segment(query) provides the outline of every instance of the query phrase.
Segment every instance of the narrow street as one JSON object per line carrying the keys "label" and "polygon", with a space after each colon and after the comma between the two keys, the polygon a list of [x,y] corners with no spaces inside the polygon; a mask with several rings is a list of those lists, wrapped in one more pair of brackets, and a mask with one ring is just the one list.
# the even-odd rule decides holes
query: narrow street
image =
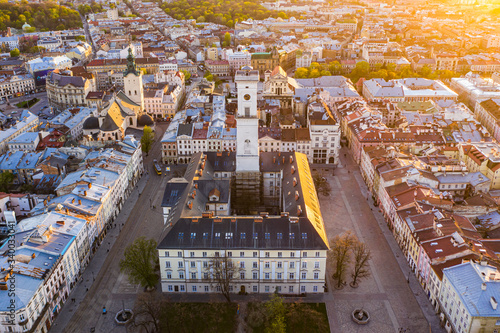
{"label": "narrow street", "polygon": [[[123,256],[125,248],[141,235],[158,241],[163,227],[163,220],[161,210],[161,203],[164,187],[167,181],[167,176],[159,176],[153,172],[152,161],[155,157],[159,159],[161,146],[160,139],[168,123],[158,123],[155,135],[156,140],[148,156],[145,156],[144,165],[149,174],[145,173],[132,193],[129,197],[116,220],[116,226],[111,229],[100,246],[62,310],[56,319],[50,332],[90,332],[91,328],[95,328],[95,332],[126,332],[126,327],[115,325],[114,316],[122,307],[133,308],[136,297],[140,288],[129,283],[125,274],[120,273],[119,263]],[[102,310],[105,305],[108,315],[102,315]],[[150,199],[152,205],[156,206],[155,210],[150,208]],[[70,302],[75,297],[75,303]]]}

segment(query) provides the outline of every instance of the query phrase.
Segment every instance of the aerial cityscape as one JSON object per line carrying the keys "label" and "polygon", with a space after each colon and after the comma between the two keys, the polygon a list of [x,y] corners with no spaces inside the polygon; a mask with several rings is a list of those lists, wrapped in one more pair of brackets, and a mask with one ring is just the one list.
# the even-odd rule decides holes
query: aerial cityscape
{"label": "aerial cityscape", "polygon": [[305,0],[191,0],[29,1],[0,0],[0,332],[108,332],[202,332],[465,333],[496,333],[500,332],[500,70],[500,0]]}

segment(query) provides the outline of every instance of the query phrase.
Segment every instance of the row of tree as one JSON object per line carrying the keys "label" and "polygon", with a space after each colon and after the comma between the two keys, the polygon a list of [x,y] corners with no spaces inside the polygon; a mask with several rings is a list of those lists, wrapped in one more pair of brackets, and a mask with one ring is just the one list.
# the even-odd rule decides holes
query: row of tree
{"label": "row of tree", "polygon": [[261,5],[258,0],[251,1],[237,0],[178,0],[161,4],[161,8],[169,15],[174,18],[179,20],[194,19],[198,22],[209,22],[226,25],[230,27],[234,27],[235,23],[243,21],[249,18],[260,20],[265,19],[270,17],[287,19],[288,15],[284,11],[279,12],[274,10],[269,10]]}
{"label": "row of tree", "polygon": [[461,72],[456,72],[448,70],[438,70],[434,71],[427,66],[424,66],[417,71],[413,70],[410,65],[397,66],[393,63],[385,64],[380,64],[376,66],[375,70],[371,70],[368,62],[364,61],[358,62],[353,70],[349,74],[345,74],[341,64],[337,60],[326,64],[321,64],[314,62],[308,67],[302,67],[297,69],[295,73],[295,78],[314,78],[331,75],[345,75],[350,78],[352,82],[356,83],[362,77],[366,79],[381,78],[387,80],[405,78],[416,78],[420,77],[430,79],[435,79],[448,80],[454,77],[458,77],[467,72],[468,68]]}
{"label": "row of tree", "polygon": [[20,3],[16,4],[4,2],[0,2],[0,30],[4,30],[8,27],[22,29],[25,22],[41,31],[46,31],[72,29],[82,27],[82,23],[78,12],[72,9],[52,3],[29,3],[24,0]]}

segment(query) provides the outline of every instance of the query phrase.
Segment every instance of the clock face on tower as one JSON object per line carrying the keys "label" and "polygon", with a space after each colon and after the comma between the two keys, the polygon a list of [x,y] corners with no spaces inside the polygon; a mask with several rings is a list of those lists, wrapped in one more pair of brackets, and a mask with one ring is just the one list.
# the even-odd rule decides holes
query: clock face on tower
{"label": "clock face on tower", "polygon": [[251,96],[249,94],[245,94],[244,97],[244,99],[248,101],[249,99],[250,101]]}

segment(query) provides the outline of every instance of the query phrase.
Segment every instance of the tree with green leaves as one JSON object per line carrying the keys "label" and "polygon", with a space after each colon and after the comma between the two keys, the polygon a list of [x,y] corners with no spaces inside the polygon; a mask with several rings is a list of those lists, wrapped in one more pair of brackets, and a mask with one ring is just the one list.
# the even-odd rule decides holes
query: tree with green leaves
{"label": "tree with green leaves", "polygon": [[156,247],[157,247],[156,241],[152,239],[147,239],[144,237],[139,237],[130,245],[125,249],[124,258],[119,263],[121,271],[127,273],[130,282],[134,284],[138,284],[149,289],[153,289],[158,281],[158,276],[156,272],[157,266],[159,265]]}
{"label": "tree with green leaves", "polygon": [[330,62],[329,66],[328,64],[328,69],[331,73],[336,74],[340,74],[342,72],[342,68],[341,64],[337,61],[332,61],[334,62]]}
{"label": "tree with green leaves", "polygon": [[317,310],[313,308],[313,304],[305,304],[301,302],[294,302],[288,306],[288,310],[286,314],[286,321],[288,327],[293,327],[293,332],[329,332],[329,327],[328,322],[325,318],[322,313]]}
{"label": "tree with green leaves", "polygon": [[335,281],[335,287],[339,289],[343,287],[345,283],[345,278],[347,267],[351,261],[350,255],[350,251],[355,240],[355,238],[350,231],[348,231],[342,235],[338,235],[331,241],[330,248],[328,255],[328,260],[330,265],[332,265],[334,272],[332,276]]}
{"label": "tree with green leaves", "polygon": [[309,76],[309,70],[307,68],[301,67],[302,68],[298,68],[295,72],[295,78],[308,78]]}
{"label": "tree with green leaves", "polygon": [[350,77],[351,79],[354,83],[358,81],[361,77],[367,77],[370,71],[370,67],[369,63],[365,61],[361,61],[356,63],[355,67],[351,73]]}
{"label": "tree with green leaves", "polygon": [[353,270],[351,275],[352,279],[351,286],[356,287],[358,286],[358,280],[364,278],[370,277],[370,271],[368,265],[371,258],[371,253],[366,244],[360,241],[356,238],[352,245],[351,249],[354,259],[354,265]]}
{"label": "tree with green leaves", "polygon": [[229,32],[226,32],[224,36],[224,43],[226,47],[229,47],[231,44],[231,36]]}
{"label": "tree with green leaves", "polygon": [[142,151],[146,153],[147,156],[148,154],[154,141],[154,135],[152,129],[148,126],[144,126],[143,133],[143,135],[141,139]]}
{"label": "tree with green leaves", "polygon": [[0,173],[0,191],[4,192],[8,192],[10,186],[15,177],[12,173],[8,172],[2,172],[4,173]]}
{"label": "tree with green leaves", "polygon": [[205,73],[204,77],[207,81],[212,82],[214,81],[214,75],[207,71],[207,73]]}
{"label": "tree with green leaves", "polygon": [[21,54],[20,53],[19,49],[16,48],[10,51],[10,56],[13,57],[17,57]]}
{"label": "tree with green leaves", "polygon": [[276,293],[271,296],[271,300],[266,302],[265,306],[269,315],[269,322],[266,326],[265,333],[286,333],[286,326],[285,317],[286,309],[282,298]]}
{"label": "tree with green leaves", "polygon": [[85,42],[86,41],[86,37],[82,35],[77,36],[75,37],[75,41],[81,41]]}
{"label": "tree with green leaves", "polygon": [[182,70],[180,71],[184,74],[185,80],[185,81],[189,80],[191,77],[191,73],[186,70]]}
{"label": "tree with green leaves", "polygon": [[205,271],[207,274],[207,279],[213,289],[215,289],[221,293],[225,298],[228,302],[232,302],[230,297],[235,281],[240,278],[240,272],[242,272],[242,268],[235,262],[225,253],[221,255],[217,253],[213,256],[212,256]]}

